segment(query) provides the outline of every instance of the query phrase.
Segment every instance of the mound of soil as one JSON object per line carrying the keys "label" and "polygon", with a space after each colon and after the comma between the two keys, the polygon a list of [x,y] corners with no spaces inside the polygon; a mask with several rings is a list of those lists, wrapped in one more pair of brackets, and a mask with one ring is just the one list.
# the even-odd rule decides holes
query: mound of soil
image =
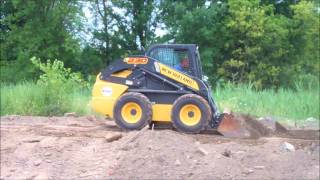
{"label": "mound of soil", "polygon": [[1,118],[1,179],[67,179],[168,179],[241,179],[245,178],[256,179],[319,179],[319,139],[299,139],[284,137],[265,137],[257,139],[240,139],[226,138],[218,135],[206,134],[193,135],[180,133],[172,130],[154,130],[144,129],[140,131],[124,132],[117,128],[112,121],[107,121],[90,116],[86,117],[41,117],[19,116],[6,116]]}
{"label": "mound of soil", "polygon": [[[218,132],[222,134],[224,137],[235,138],[250,138],[257,139],[262,137],[273,136],[292,138],[308,139],[312,139],[317,140],[320,138],[319,127],[320,126],[316,124],[320,121],[318,120],[310,121],[314,123],[308,122],[307,126],[304,126],[298,128],[289,126],[286,124],[282,124],[272,118],[261,118],[257,119],[256,117],[245,114],[235,113],[225,113],[220,124],[218,128]],[[311,127],[307,127],[310,125],[312,125]]]}

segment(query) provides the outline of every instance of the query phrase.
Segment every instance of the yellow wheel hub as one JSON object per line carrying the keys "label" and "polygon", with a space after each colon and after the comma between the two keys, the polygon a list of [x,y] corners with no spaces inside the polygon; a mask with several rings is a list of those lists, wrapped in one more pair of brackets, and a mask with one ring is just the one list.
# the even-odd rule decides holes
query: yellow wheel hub
{"label": "yellow wheel hub", "polygon": [[128,102],[122,107],[121,111],[121,115],[124,120],[128,123],[136,123],[141,119],[142,115],[142,110],[140,106],[136,103],[132,102]]}
{"label": "yellow wheel hub", "polygon": [[185,104],[181,109],[179,115],[181,122],[188,126],[193,126],[199,123],[201,119],[201,111],[198,106],[191,104]]}

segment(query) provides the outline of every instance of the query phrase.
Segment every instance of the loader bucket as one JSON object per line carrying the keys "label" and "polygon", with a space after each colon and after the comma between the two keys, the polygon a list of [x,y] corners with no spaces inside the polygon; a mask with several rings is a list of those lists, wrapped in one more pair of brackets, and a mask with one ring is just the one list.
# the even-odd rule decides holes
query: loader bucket
{"label": "loader bucket", "polygon": [[217,129],[217,131],[221,134],[226,137],[235,138],[258,138],[264,136],[269,136],[272,132],[272,131],[259,121],[247,115],[234,114],[230,113],[223,113],[221,119],[222,117],[222,119]]}

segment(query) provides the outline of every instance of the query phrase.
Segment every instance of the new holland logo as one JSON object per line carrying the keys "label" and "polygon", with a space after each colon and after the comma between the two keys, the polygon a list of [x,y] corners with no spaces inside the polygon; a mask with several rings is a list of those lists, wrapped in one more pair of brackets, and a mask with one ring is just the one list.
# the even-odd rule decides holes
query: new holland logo
{"label": "new holland logo", "polygon": [[126,62],[128,64],[147,64],[148,62],[148,58],[144,57],[126,57],[128,58],[124,58],[124,62]]}
{"label": "new holland logo", "polygon": [[160,71],[160,73],[168,77],[177,81],[190,87],[194,89],[199,90],[199,87],[196,81],[189,77],[175,70],[164,65],[159,63]]}

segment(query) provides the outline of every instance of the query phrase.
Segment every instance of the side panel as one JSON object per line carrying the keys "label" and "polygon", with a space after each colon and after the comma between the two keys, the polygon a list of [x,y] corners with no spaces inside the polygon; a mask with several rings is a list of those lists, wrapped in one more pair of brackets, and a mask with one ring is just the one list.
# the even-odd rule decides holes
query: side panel
{"label": "side panel", "polygon": [[91,105],[94,110],[95,111],[102,114],[106,115],[112,118],[113,118],[113,108],[117,100],[128,88],[128,86],[119,84],[112,83],[105,81],[101,80],[97,78],[93,88],[92,95]]}
{"label": "side panel", "polygon": [[160,69],[160,73],[165,76],[176,81],[192,88],[196,90],[199,90],[199,86],[197,82],[191,78],[178,71],[175,70],[167,66],[160,63],[158,63]]}
{"label": "side panel", "polygon": [[156,104],[152,105],[152,107],[153,112],[152,115],[152,120],[155,121],[161,121],[170,122],[171,120],[171,113],[172,105],[170,104]]}

